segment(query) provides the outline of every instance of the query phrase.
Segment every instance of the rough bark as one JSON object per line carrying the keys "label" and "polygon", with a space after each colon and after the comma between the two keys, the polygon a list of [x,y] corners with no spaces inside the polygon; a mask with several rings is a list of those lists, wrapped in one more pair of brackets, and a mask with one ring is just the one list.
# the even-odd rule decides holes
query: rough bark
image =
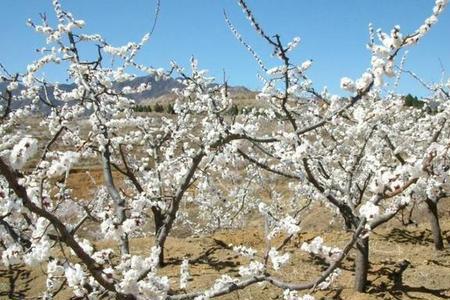
{"label": "rough bark", "polygon": [[[158,236],[160,231],[161,231],[164,223],[162,222],[164,221],[163,217],[161,213],[154,213],[154,217],[155,229],[156,236]],[[160,248],[159,260],[158,265],[159,267],[163,267],[165,262],[164,261],[164,248],[165,240],[163,241],[158,240],[160,239],[156,239],[156,241],[158,245]]]}
{"label": "rough bark", "polygon": [[362,238],[357,241],[356,247],[357,253],[355,263],[355,283],[354,287],[355,291],[361,292],[365,292],[367,285],[367,281],[369,266],[369,239],[367,236],[366,238]]}
{"label": "rough bark", "polygon": [[424,202],[426,202],[429,218],[429,220],[431,227],[433,238],[434,246],[436,250],[443,250],[444,246],[439,219],[438,212],[437,203],[431,200],[432,199],[428,199]]}

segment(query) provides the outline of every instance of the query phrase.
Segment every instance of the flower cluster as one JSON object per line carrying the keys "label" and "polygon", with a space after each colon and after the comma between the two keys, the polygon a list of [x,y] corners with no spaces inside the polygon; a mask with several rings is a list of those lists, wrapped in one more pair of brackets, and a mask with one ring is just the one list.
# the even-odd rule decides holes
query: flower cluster
{"label": "flower cluster", "polygon": [[319,237],[316,237],[309,243],[304,242],[301,246],[301,250],[302,250],[311,254],[319,257],[330,263],[334,262],[342,253],[342,250],[338,248],[332,247],[327,246],[323,244],[323,238]]}

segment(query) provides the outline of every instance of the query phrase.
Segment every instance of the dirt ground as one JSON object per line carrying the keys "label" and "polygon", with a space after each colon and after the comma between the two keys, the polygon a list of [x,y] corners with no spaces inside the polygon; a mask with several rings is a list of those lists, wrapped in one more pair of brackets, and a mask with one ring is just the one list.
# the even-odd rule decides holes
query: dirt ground
{"label": "dirt ground", "polygon": [[[367,295],[352,292],[353,274],[353,254],[344,261],[342,274],[330,290],[313,293],[317,299],[352,299],[356,300],[371,299],[450,299],[450,249],[448,245],[450,241],[450,222],[445,222],[443,226],[447,249],[439,252],[433,251],[431,233],[424,224],[416,228],[402,228],[384,229],[372,234],[370,251],[371,265],[369,278],[370,282]],[[231,244],[241,244],[251,246],[263,252],[264,242],[261,231],[258,227],[245,230],[223,231],[210,236],[186,238],[172,238],[168,240],[166,256],[169,264],[160,270],[160,274],[169,276],[173,287],[178,288],[179,265],[185,256],[190,260],[190,271],[192,278],[188,286],[189,291],[201,289],[210,285],[223,273],[237,274],[239,266],[248,262],[223,246]],[[333,230],[328,232],[309,232],[295,238],[286,249],[293,255],[289,264],[284,268],[285,272],[278,275],[286,280],[294,282],[304,282],[310,280],[326,267],[323,263],[298,250],[299,245],[317,235],[323,236],[326,244],[340,246],[345,244],[349,236],[340,231]],[[0,269],[0,299],[33,299],[41,294],[45,285],[44,266],[30,270],[23,267],[15,267],[9,270]],[[282,291],[269,285],[256,285],[218,299],[282,299]],[[130,245],[134,254],[147,255],[152,243],[150,238],[134,239]],[[65,290],[55,299],[70,299],[70,290]],[[399,264],[406,259],[410,264],[403,272],[399,272]],[[111,243],[103,242],[96,245],[101,248]]]}
{"label": "dirt ground", "polygon": [[[328,291],[310,291],[318,299],[351,299],[355,300],[376,299],[450,299],[450,200],[446,200],[441,207],[442,218],[441,223],[446,247],[445,251],[435,251],[432,244],[432,235],[425,217],[419,215],[418,219],[424,220],[417,226],[402,226],[398,220],[372,233],[370,240],[370,262],[369,287],[366,294],[356,293],[352,290],[354,251],[344,261],[342,267],[343,273]],[[159,270],[159,274],[169,276],[174,292],[178,292],[179,269],[182,259],[186,256],[190,261],[190,271],[192,278],[188,285],[187,291],[194,291],[210,286],[220,275],[225,273],[237,275],[239,266],[244,265],[249,261],[238,256],[226,246],[230,244],[250,246],[257,249],[262,253],[265,246],[262,227],[254,225],[242,230],[219,231],[209,236],[182,237],[174,235],[168,239],[166,250],[167,266]],[[319,235],[323,237],[326,244],[332,246],[343,247],[350,238],[350,234],[342,231],[338,225],[328,226],[330,215],[323,213],[323,209],[317,209],[304,220],[301,233],[287,245],[286,251],[292,254],[288,265],[283,268],[283,273],[273,273],[289,282],[308,282],[326,268],[326,264],[299,250],[301,244]],[[45,265],[36,268],[30,269],[20,266],[15,266],[9,269],[0,268],[0,299],[38,299],[45,287]],[[86,170],[78,170],[72,174],[69,183],[80,199],[90,198],[95,183],[101,183],[101,173],[97,170],[90,170],[90,176],[86,175]],[[249,287],[217,299],[282,299],[282,290],[269,285],[264,284]],[[134,254],[147,255],[152,244],[152,237],[132,239],[131,250]],[[64,289],[55,299],[70,299],[71,294],[69,289]],[[97,249],[112,246],[110,241],[100,241],[95,244]],[[403,271],[401,265],[407,266]]]}

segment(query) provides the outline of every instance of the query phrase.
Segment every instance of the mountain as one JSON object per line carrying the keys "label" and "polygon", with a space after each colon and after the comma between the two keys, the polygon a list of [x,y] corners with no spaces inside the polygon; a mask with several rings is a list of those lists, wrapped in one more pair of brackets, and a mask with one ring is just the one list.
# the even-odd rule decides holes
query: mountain
{"label": "mountain", "polygon": [[[152,88],[141,93],[128,95],[130,98],[134,100],[139,104],[146,105],[159,99],[174,99],[174,95],[172,91],[175,88],[180,88],[183,86],[177,79],[171,78],[156,80],[152,75],[135,78],[124,82],[117,82],[113,84],[115,89],[120,90],[125,86],[129,86],[135,88],[144,83],[148,83],[151,84]],[[232,95],[248,95],[252,97],[256,93],[243,86],[229,87],[229,90]],[[49,86],[47,90],[50,99],[57,106],[62,105],[63,102],[54,98],[53,93],[53,86]],[[70,91],[75,88],[75,84],[59,84],[58,87],[65,91]],[[6,89],[8,83],[0,82],[0,93],[3,93]],[[47,113],[50,111],[49,107],[45,105],[42,105],[42,110]],[[20,86],[15,92],[17,95],[24,87]],[[11,107],[14,109],[18,107],[17,103]],[[42,90],[40,94],[44,95],[44,90]],[[20,105],[24,105],[22,101]],[[0,105],[3,103],[0,100]]]}
{"label": "mountain", "polygon": [[117,83],[114,85],[117,90],[121,90],[124,86],[130,86],[131,88],[135,88],[142,84],[150,84],[152,88],[143,92],[143,93],[129,95],[133,99],[138,103],[142,102],[143,100],[154,99],[156,98],[172,92],[173,88],[181,88],[183,85],[177,80],[172,78],[157,80],[152,76],[150,75],[147,76],[137,77],[129,81],[126,81],[121,83]]}

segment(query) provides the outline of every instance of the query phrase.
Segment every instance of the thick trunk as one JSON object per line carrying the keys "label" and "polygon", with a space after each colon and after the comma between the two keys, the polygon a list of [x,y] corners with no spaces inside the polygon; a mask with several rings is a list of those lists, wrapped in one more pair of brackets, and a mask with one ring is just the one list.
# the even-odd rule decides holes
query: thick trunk
{"label": "thick trunk", "polygon": [[165,263],[164,258],[164,249],[165,239],[163,242],[159,243],[160,251],[159,256],[159,260],[158,267],[164,267]]}
{"label": "thick trunk", "polygon": [[156,236],[156,240],[155,243],[160,247],[159,262],[158,266],[162,268],[165,264],[164,257],[164,248],[168,233],[165,229],[164,231],[164,226],[161,226],[157,232]]}
{"label": "thick trunk", "polygon": [[437,203],[436,203],[429,199],[427,199],[426,202],[429,215],[429,221],[431,225],[431,228],[433,237],[434,245],[436,250],[443,250],[444,248],[443,240],[440,226],[438,212]]}
{"label": "thick trunk", "polygon": [[154,212],[155,233],[155,242],[160,248],[159,261],[158,266],[163,268],[164,264],[164,247],[166,239],[167,238],[161,238],[161,233],[163,228],[164,222],[162,221],[164,221],[163,217],[159,211],[156,213]]}
{"label": "thick trunk", "polygon": [[359,292],[365,292],[367,285],[367,281],[369,266],[369,238],[367,237],[365,238],[360,238],[357,243],[357,253],[355,263],[355,282],[354,289]]}
{"label": "thick trunk", "polygon": [[128,235],[124,233],[120,238],[119,247],[122,254],[128,254],[130,253],[129,248],[129,242]]}

